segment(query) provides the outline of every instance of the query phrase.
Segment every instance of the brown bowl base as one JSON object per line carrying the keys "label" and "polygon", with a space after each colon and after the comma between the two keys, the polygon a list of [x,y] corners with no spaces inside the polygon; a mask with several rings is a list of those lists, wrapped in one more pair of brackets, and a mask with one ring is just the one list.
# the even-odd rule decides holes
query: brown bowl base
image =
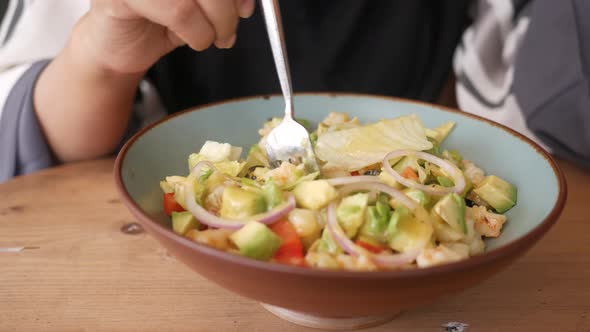
{"label": "brown bowl base", "polygon": [[351,317],[339,317],[335,318],[316,316],[306,313],[298,312],[267,304],[261,303],[264,308],[276,316],[297,325],[312,328],[327,330],[350,330],[368,328],[384,324],[394,319],[400,312],[386,315]]}

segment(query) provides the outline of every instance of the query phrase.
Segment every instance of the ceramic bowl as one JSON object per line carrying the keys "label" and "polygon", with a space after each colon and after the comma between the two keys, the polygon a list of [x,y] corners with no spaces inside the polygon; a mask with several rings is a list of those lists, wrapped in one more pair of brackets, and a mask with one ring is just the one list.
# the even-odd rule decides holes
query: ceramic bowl
{"label": "ceramic bowl", "polygon": [[299,324],[333,328],[361,327],[383,321],[400,312],[456,293],[475,285],[506,268],[535,244],[557,220],[563,208],[566,197],[566,182],[554,160],[536,144],[506,127],[468,114],[423,103],[377,96],[342,94],[302,94],[295,97],[297,116],[318,122],[332,111],[347,112],[365,122],[415,113],[431,128],[451,119],[458,125],[443,146],[458,150],[489,172],[503,177],[518,186],[518,204],[506,214],[509,219],[500,238],[487,240],[488,249],[485,254],[455,263],[430,268],[399,271],[367,272],[323,271],[257,261],[204,246],[177,235],[167,226],[169,222],[162,210],[162,194],[158,183],[166,176],[187,174],[187,156],[198,149],[207,139],[230,143],[246,149],[258,140],[258,129],[268,117],[281,116],[284,101],[278,96],[256,97],[212,104],[171,116],[139,132],[121,150],[115,165],[116,183],[126,205],[143,227],[180,261],[212,282],[235,293],[259,302],[276,314]]}

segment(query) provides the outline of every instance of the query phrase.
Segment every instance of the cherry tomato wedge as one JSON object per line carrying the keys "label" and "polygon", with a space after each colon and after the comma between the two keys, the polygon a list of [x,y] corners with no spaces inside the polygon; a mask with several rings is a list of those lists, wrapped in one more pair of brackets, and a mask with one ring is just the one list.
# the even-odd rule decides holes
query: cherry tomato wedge
{"label": "cherry tomato wedge", "polygon": [[186,210],[181,206],[181,205],[176,202],[174,195],[174,193],[166,193],[168,194],[164,194],[164,209],[165,213],[169,216],[171,216],[172,212],[181,212]]}
{"label": "cherry tomato wedge", "polygon": [[270,226],[271,230],[281,238],[283,242],[280,248],[275,254],[273,258],[278,262],[281,263],[293,265],[304,266],[304,260],[303,245],[293,225],[285,219]]}
{"label": "cherry tomato wedge", "polygon": [[412,168],[410,167],[406,167],[402,174],[403,177],[413,180],[417,182],[419,181],[419,177],[417,172]]}

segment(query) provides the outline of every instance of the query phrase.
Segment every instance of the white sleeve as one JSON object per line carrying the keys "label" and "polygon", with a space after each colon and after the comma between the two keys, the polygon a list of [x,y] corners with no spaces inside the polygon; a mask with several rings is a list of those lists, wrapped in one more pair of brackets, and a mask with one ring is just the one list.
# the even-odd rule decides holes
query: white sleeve
{"label": "white sleeve", "polygon": [[65,44],[75,23],[89,10],[90,0],[0,0],[1,1],[8,1],[7,10],[0,24],[0,118],[8,95],[17,81],[28,68],[35,62],[55,57]]}
{"label": "white sleeve", "polygon": [[525,118],[512,90],[516,58],[523,39],[528,31],[530,20],[529,16],[531,0],[479,0],[474,3],[473,23],[465,32],[460,44],[455,53],[453,64],[456,79],[456,92],[458,105],[463,111],[472,113],[487,118],[505,125],[527,136],[548,150],[551,150],[528,128]]}

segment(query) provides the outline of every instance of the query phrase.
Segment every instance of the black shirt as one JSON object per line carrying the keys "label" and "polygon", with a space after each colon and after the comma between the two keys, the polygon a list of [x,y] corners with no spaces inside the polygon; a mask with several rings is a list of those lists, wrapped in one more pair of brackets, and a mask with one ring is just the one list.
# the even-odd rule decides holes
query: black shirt
{"label": "black shirt", "polygon": [[[438,96],[451,70],[452,56],[458,44],[462,33],[468,22],[467,15],[469,0],[282,0],[280,3],[294,92],[327,91],[368,93],[434,101]],[[158,89],[168,110],[174,112],[205,103],[237,97],[275,93],[281,93],[260,7],[252,17],[240,23],[237,42],[232,50],[211,49],[201,52],[195,52],[186,47],[180,48],[161,59],[150,71],[148,75]]]}

